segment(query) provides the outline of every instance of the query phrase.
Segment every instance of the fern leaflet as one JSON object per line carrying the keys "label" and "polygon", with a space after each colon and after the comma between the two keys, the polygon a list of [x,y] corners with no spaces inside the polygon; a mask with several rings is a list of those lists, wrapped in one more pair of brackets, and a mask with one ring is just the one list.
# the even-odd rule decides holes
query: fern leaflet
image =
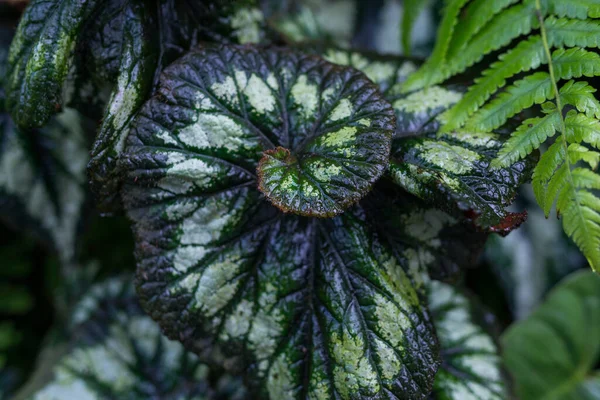
{"label": "fern leaflet", "polygon": [[490,2],[475,0],[443,17],[443,45],[433,63],[427,63],[412,77],[405,82],[403,89],[406,93],[433,84],[438,84],[478,63],[494,52],[499,51],[494,61],[484,67],[482,72],[460,101],[438,118],[444,123],[439,132],[447,135],[454,131],[489,132],[499,129],[519,117],[519,124],[491,164],[492,168],[501,168],[511,165],[535,151],[549,146],[540,159],[533,173],[533,187],[536,198],[547,217],[555,203],[557,212],[562,218],[564,230],[582,250],[594,270],[600,273],[600,200],[595,193],[600,187],[600,175],[595,171],[600,161],[600,103],[593,94],[597,91],[588,83],[577,78],[600,76],[600,55],[596,52],[600,45],[600,16],[600,2],[596,0],[505,0]]}

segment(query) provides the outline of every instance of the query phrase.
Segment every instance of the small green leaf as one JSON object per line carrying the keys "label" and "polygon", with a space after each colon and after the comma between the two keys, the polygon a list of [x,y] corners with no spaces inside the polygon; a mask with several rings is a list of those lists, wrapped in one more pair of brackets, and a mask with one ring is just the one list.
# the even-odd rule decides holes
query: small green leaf
{"label": "small green leaf", "polygon": [[68,68],[72,58],[72,51],[77,37],[80,33],[85,21],[95,8],[97,1],[67,0],[33,0],[29,4],[21,20],[10,49],[8,78],[6,82],[7,100],[7,108],[19,126],[25,128],[34,128],[43,126],[63,103],[62,96],[63,84],[68,72]]}
{"label": "small green leaf", "polygon": [[51,371],[46,371],[39,380],[33,380],[17,397],[35,400],[40,399],[56,400],[97,398],[126,399],[159,398],[204,400],[213,394],[205,379],[208,369],[195,355],[185,351],[181,345],[164,337],[156,323],[143,313],[136,301],[131,279],[114,278],[92,287],[75,307],[69,324],[66,343],[53,344],[53,348],[62,350],[49,366]]}
{"label": "small green leaf", "polygon": [[507,330],[503,336],[504,360],[506,366],[515,380],[517,394],[521,400],[556,399],[568,399],[587,400],[597,399],[600,392],[600,379],[598,371],[593,371],[600,359],[600,342],[592,339],[600,336],[600,277],[588,271],[573,274],[567,278],[549,294],[545,302],[525,320],[518,322]]}
{"label": "small green leaf", "polygon": [[427,1],[417,0],[407,0],[403,2],[403,12],[401,28],[401,38],[403,53],[410,56],[412,50],[411,45],[412,33],[414,25],[423,9],[427,5]]}
{"label": "small green leaf", "polygon": [[429,304],[441,348],[442,363],[434,384],[433,398],[437,400],[502,400],[508,398],[501,368],[501,360],[498,347],[493,337],[489,332],[491,328],[488,319],[489,315],[474,301],[454,287],[440,282],[432,281],[429,285]]}
{"label": "small green leaf", "polygon": [[[121,162],[124,171],[123,200],[129,218],[133,221],[138,262],[138,290],[143,306],[171,338],[176,338],[195,351],[202,351],[203,345],[216,345],[227,354],[241,358],[235,365],[244,370],[259,398],[349,398],[393,395],[421,399],[428,395],[437,365],[437,349],[430,322],[412,282],[408,261],[381,242],[370,226],[374,210],[358,205],[333,219],[308,218],[282,213],[259,191],[256,169],[261,157],[268,166],[316,156],[328,161],[326,151],[340,150],[335,158],[352,171],[352,163],[372,151],[385,154],[394,128],[394,112],[364,75],[354,70],[333,65],[311,56],[276,49],[260,50],[249,47],[225,46],[195,50],[164,71],[158,94],[145,104],[134,123]],[[370,137],[372,141],[354,141],[350,147],[337,147],[352,135]]]}
{"label": "small green leaf", "polygon": [[489,231],[507,234],[522,223],[526,215],[507,212],[506,208],[512,203],[518,187],[529,179],[533,168],[533,157],[501,169],[490,168],[491,161],[495,159],[503,142],[502,136],[496,134],[459,132],[445,135],[438,138],[433,135],[415,138],[400,138],[395,141],[389,174],[395,182],[414,195],[456,216],[465,216],[473,221],[479,227]]}

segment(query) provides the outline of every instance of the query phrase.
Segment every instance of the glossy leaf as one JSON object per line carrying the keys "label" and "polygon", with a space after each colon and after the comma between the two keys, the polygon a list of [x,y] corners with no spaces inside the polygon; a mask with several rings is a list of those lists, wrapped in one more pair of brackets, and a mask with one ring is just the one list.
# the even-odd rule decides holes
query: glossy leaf
{"label": "glossy leaf", "polygon": [[[157,98],[147,105],[139,120],[148,122],[137,129],[158,128],[158,123],[166,127],[153,139],[160,145],[178,144],[184,151],[200,153],[198,162],[216,163],[220,159],[231,163],[231,179],[246,180],[254,175],[255,164],[264,152],[257,171],[259,187],[268,199],[283,210],[303,215],[330,216],[338,214],[365,194],[386,168],[394,119],[391,107],[378,95],[376,87],[357,71],[333,66],[316,58],[283,51],[263,52],[256,50],[231,47],[209,48],[190,53],[165,71],[160,93],[179,103],[161,101]],[[154,121],[152,114],[157,107],[165,114],[178,110],[182,105],[186,110],[179,124],[172,124],[168,121]],[[225,171],[215,170],[215,177]],[[167,161],[173,166],[176,161]]]}
{"label": "glossy leaf", "polygon": [[442,363],[434,384],[433,398],[440,400],[502,400],[508,398],[501,366],[501,359],[498,346],[490,333],[489,321],[485,321],[489,315],[473,300],[468,297],[455,287],[432,280],[429,285],[429,303],[441,348]]}
{"label": "glossy leaf", "polygon": [[19,126],[26,128],[34,128],[43,126],[62,104],[62,90],[71,60],[73,47],[87,17],[92,13],[97,1],[67,0],[32,0],[22,17],[16,34],[11,46],[9,57],[9,72],[6,89],[7,93],[7,108]]}
{"label": "glossy leaf", "polygon": [[390,175],[395,182],[414,195],[455,215],[464,215],[482,229],[505,234],[517,227],[525,220],[526,214],[518,214],[505,211],[516,195],[516,190],[530,178],[532,167],[532,158],[517,162],[507,168],[497,169],[490,168],[491,161],[495,159],[503,143],[503,137],[496,134],[457,132],[437,137],[433,135],[415,138],[400,138],[395,141],[392,161],[390,167]]}
{"label": "glossy leaf", "polygon": [[[92,188],[99,203],[98,208],[103,211],[110,211],[114,203],[118,202],[118,179],[114,176],[117,172],[115,167],[118,156],[122,150],[127,136],[130,121],[150,94],[159,61],[160,53],[155,43],[158,39],[155,34],[151,16],[142,3],[129,2],[118,8],[117,20],[123,25],[120,31],[106,33],[108,43],[96,57],[109,63],[105,67],[107,78],[116,73],[116,84],[112,92],[91,153],[91,159],[88,169]],[[120,41],[121,54],[113,55],[113,42],[118,34],[122,35]],[[115,58],[118,64],[112,67]],[[100,78],[104,74],[98,74]]]}
{"label": "glossy leaf", "polygon": [[457,218],[431,206],[414,196],[409,195],[401,187],[385,180],[381,180],[374,190],[363,202],[370,210],[376,210],[369,213],[368,217],[382,241],[387,242],[393,250],[397,258],[404,260],[413,280],[413,285],[425,299],[425,283],[429,280],[428,276],[438,280],[456,282],[460,277],[463,270],[476,264],[478,256],[482,251],[488,235],[477,230],[475,226],[461,218]]}
{"label": "glossy leaf", "polygon": [[[143,306],[171,337],[200,352],[200,344],[208,339],[231,355],[243,357],[236,365],[250,375],[250,381],[261,398],[281,399],[306,397],[343,398],[395,395],[423,398],[428,393],[436,367],[436,344],[426,312],[412,286],[407,263],[394,257],[388,246],[375,238],[360,207],[333,219],[311,219],[282,213],[257,189],[258,179],[254,171],[264,151],[281,145],[293,149],[309,149],[316,154],[332,132],[351,128],[358,133],[373,130],[375,138],[393,119],[391,108],[379,100],[373,85],[355,70],[337,67],[312,57],[280,50],[263,52],[249,48],[225,47],[193,51],[164,72],[159,93],[144,106],[133,126],[122,163],[126,172],[123,199],[129,217],[134,223],[138,269],[138,289]],[[338,108],[350,92],[364,101],[348,101],[351,110],[378,104],[366,114],[359,111],[331,123],[327,116],[343,115],[346,106]],[[354,121],[367,118],[378,123],[361,124]],[[360,154],[360,144],[348,150]]]}
{"label": "glossy leaf", "polygon": [[39,129],[19,130],[7,114],[0,114],[0,217],[17,228],[31,231],[48,243],[58,252],[62,260],[69,261],[75,256],[76,244],[86,205],[85,165],[88,159],[87,141],[83,131],[81,117],[72,110],[67,110],[53,119],[46,127]]}
{"label": "glossy leaf", "polygon": [[90,48],[81,55],[87,59],[91,75],[96,80],[108,80],[115,83],[106,108],[93,150],[88,170],[91,180],[91,186],[101,211],[108,214],[120,211],[119,196],[120,173],[116,165],[129,131],[129,124],[142,105],[150,96],[156,80],[164,67],[172,62],[200,41],[212,41],[242,43],[257,43],[265,40],[263,16],[253,0],[236,0],[223,4],[184,2],[169,0],[158,0],[153,8],[146,3],[133,1],[122,2],[117,0],[108,2],[108,6],[97,15],[90,28],[90,33],[84,39],[85,44],[90,43]]}
{"label": "glossy leaf", "polygon": [[[67,330],[67,342],[60,341],[46,351],[46,365],[41,365],[38,374],[43,377],[32,381],[17,398],[54,400],[103,398],[136,399],[148,398],[207,399],[213,394],[205,379],[207,369],[194,354],[185,351],[182,345],[164,337],[155,322],[144,314],[137,303],[131,279],[113,278],[91,288],[85,296],[75,305]],[[43,371],[48,366],[51,371]]]}
{"label": "glossy leaf", "polygon": [[600,371],[594,370],[600,359],[600,342],[594,339],[600,337],[600,277],[588,271],[576,273],[568,277],[550,293],[544,303],[525,320],[512,326],[503,336],[505,364],[515,380],[517,394],[521,400],[537,399],[576,400],[597,399],[600,394]]}

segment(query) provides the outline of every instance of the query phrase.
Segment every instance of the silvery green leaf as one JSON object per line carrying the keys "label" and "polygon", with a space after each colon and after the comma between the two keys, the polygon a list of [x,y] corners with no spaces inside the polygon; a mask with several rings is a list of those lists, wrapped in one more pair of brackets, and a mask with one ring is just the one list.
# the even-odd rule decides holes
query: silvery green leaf
{"label": "silvery green leaf", "polygon": [[29,4],[22,17],[10,49],[8,75],[6,81],[7,107],[17,125],[23,128],[36,128],[45,125],[56,110],[61,108],[63,84],[72,61],[72,50],[86,20],[95,8],[97,1],[69,0],[33,0]]}
{"label": "silvery green leaf", "polygon": [[76,245],[87,202],[85,168],[88,158],[87,142],[82,126],[83,120],[75,111],[67,109],[50,121],[48,125],[42,128],[24,130],[18,129],[7,114],[0,114],[0,217],[14,226],[34,233],[56,250],[63,261],[71,261],[75,255]]}
{"label": "silvery green leaf", "polygon": [[[424,398],[429,393],[437,364],[437,345],[426,309],[422,306],[406,259],[399,258],[371,227],[373,208],[358,204],[337,218],[308,218],[281,212],[258,188],[261,156],[288,157],[285,147],[293,156],[307,161],[300,172],[307,175],[320,170],[308,163],[319,156],[324,164],[330,158],[358,174],[364,173],[358,160],[366,154],[385,152],[393,127],[393,113],[368,80],[354,69],[338,67],[311,56],[283,50],[259,50],[249,47],[202,48],[184,57],[164,72],[158,94],[146,103],[134,122],[121,163],[125,176],[123,199],[129,218],[133,221],[138,263],[137,284],[143,307],[169,335],[199,353],[204,345],[220,347],[227,355],[240,357],[234,365],[245,372],[258,398],[350,398],[395,397]],[[346,185],[346,190],[360,190],[360,180]]]}
{"label": "silvery green leaf", "polygon": [[414,195],[456,216],[464,216],[483,230],[506,234],[520,225],[526,217],[526,213],[511,213],[505,209],[513,202],[518,188],[530,178],[534,158],[529,158],[502,169],[491,169],[490,164],[503,144],[503,137],[497,134],[454,132],[440,136],[432,135],[408,138],[399,138],[395,140],[389,174],[392,180]]}
{"label": "silvery green leaf", "polygon": [[572,273],[550,292],[546,299],[528,318],[513,325],[503,334],[504,362],[515,381],[517,394],[521,400],[548,399],[573,400],[588,400],[597,399],[600,394],[600,372],[597,368],[600,357],[600,341],[596,340],[600,335],[600,276],[590,271]]}
{"label": "silvery green leaf", "polygon": [[33,379],[17,397],[35,400],[95,399],[187,399],[202,400],[211,398],[215,393],[206,381],[207,367],[199,361],[197,356],[184,350],[182,345],[163,336],[157,324],[141,310],[136,300],[131,278],[112,278],[92,287],[75,306],[67,327],[67,337],[65,342],[59,341],[43,354],[48,358],[48,354],[53,353],[51,359],[39,368]]}
{"label": "silvery green leaf", "polygon": [[397,257],[406,261],[414,287],[425,297],[425,283],[431,278],[440,280],[454,282],[460,277],[463,270],[476,264],[478,258],[483,249],[488,235],[480,232],[470,223],[431,206],[419,199],[408,194],[398,186],[383,179],[377,185],[373,193],[364,200],[364,204],[378,212],[371,213],[369,217],[382,240],[389,244]]}
{"label": "silvery green leaf", "polygon": [[431,281],[428,288],[429,296],[429,304],[441,349],[442,363],[434,384],[433,398],[437,400],[502,400],[508,398],[505,380],[503,376],[501,357],[498,346],[490,331],[489,315],[472,299],[453,286],[435,281]]}
{"label": "silvery green leaf", "polygon": [[217,2],[184,2],[169,0],[158,1],[155,8],[148,7],[144,2],[124,1],[108,1],[108,6],[99,12],[84,43],[90,48],[81,56],[87,58],[92,77],[96,80],[114,82],[114,87],[106,107],[93,149],[88,171],[92,188],[100,211],[108,214],[120,211],[121,207],[119,200],[120,172],[116,166],[129,132],[129,124],[141,106],[150,96],[160,73],[168,65],[202,40],[239,43],[257,43],[266,40],[263,17],[254,0],[237,0],[221,4]]}

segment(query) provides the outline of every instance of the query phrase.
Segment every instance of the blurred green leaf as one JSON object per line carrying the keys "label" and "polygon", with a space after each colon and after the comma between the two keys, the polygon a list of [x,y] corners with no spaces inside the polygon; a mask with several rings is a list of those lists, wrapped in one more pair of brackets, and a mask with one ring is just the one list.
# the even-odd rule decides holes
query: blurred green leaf
{"label": "blurred green leaf", "polygon": [[590,271],[583,271],[571,275],[561,282],[548,296],[544,303],[531,314],[526,320],[516,323],[503,335],[504,353],[504,360],[515,381],[517,394],[521,400],[595,400],[600,398],[600,371],[594,370],[600,360],[600,292],[600,276]]}

